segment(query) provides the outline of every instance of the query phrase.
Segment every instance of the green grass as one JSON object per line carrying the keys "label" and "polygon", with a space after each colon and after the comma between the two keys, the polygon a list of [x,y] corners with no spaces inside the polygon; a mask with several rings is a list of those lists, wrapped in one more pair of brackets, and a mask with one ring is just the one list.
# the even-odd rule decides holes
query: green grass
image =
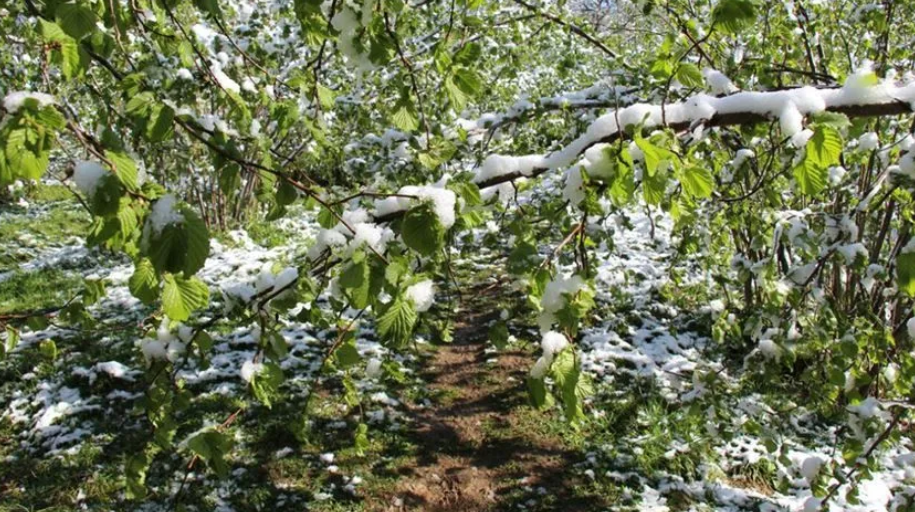
{"label": "green grass", "polygon": [[[14,241],[0,245],[0,271],[13,268],[31,259],[49,245],[61,245],[72,237],[83,237],[87,233],[91,220],[88,214],[64,186],[38,185],[28,199],[32,204],[29,211],[15,204],[0,205],[0,214],[7,214],[0,224],[0,240]],[[31,213],[31,209],[40,209],[40,214]]]}
{"label": "green grass", "polygon": [[40,309],[62,305],[79,291],[82,285],[82,277],[53,268],[46,268],[30,272],[15,271],[8,279],[0,282],[0,314]]}
{"label": "green grass", "polygon": [[250,223],[245,227],[248,234],[254,242],[262,246],[269,248],[280,246],[288,242],[289,235],[283,229],[279,227],[277,222],[255,221]]}
{"label": "green grass", "polygon": [[81,237],[86,234],[91,220],[87,212],[74,203],[59,202],[51,204],[47,211],[42,214],[40,220],[26,215],[17,218],[5,219],[0,226],[0,237],[7,239],[15,239],[25,234],[43,238],[49,241],[59,242],[72,237]]}
{"label": "green grass", "polygon": [[767,459],[761,459],[757,462],[743,464],[733,467],[728,472],[728,477],[732,485],[756,490],[765,494],[768,494],[779,488],[779,482],[776,464]]}
{"label": "green grass", "polygon": [[66,187],[60,184],[54,184],[38,183],[29,189],[26,196],[27,200],[31,202],[44,203],[66,201],[76,202],[73,192]]}

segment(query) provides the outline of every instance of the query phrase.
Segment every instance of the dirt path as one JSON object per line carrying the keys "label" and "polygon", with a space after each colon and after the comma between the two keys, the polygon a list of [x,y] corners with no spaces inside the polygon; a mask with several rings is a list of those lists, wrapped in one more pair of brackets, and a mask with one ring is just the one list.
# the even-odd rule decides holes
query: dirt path
{"label": "dirt path", "polygon": [[556,422],[527,406],[525,378],[534,358],[525,351],[504,351],[496,355],[485,353],[488,324],[498,313],[484,294],[477,294],[465,311],[458,311],[453,344],[440,347],[428,363],[424,377],[438,398],[430,407],[414,405],[411,409],[414,419],[414,441],[419,449],[414,466],[403,469],[403,476],[397,483],[394,497],[377,510],[473,511],[517,509],[518,503],[527,503],[527,510],[555,510],[550,503],[561,504],[562,510],[605,510],[608,506],[584,490],[584,483],[574,477],[570,466],[583,460],[583,455],[571,449],[556,430]]}

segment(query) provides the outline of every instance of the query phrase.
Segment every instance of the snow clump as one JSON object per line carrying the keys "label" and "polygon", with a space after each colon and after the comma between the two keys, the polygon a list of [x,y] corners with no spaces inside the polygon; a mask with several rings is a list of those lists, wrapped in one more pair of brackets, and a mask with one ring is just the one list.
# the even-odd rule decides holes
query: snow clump
{"label": "snow clump", "polygon": [[261,363],[256,363],[252,361],[245,361],[242,366],[240,370],[240,375],[242,379],[246,382],[251,383],[254,377],[262,371],[264,365]]}
{"label": "snow clump", "polygon": [[539,317],[538,322],[542,332],[547,332],[556,321],[555,314],[566,305],[567,297],[574,295],[585,287],[585,282],[579,275],[573,275],[568,278],[560,276],[547,284],[541,299],[541,304],[542,311]]}
{"label": "snow clump", "polygon": [[456,196],[454,192],[445,188],[450,176],[446,174],[440,181],[432,185],[418,186],[404,186],[394,195],[375,202],[375,217],[381,217],[409,209],[415,199],[432,202],[433,210],[442,226],[447,230],[453,226],[456,219],[455,214]]}
{"label": "snow clump", "polygon": [[9,114],[17,113],[28,99],[36,100],[40,107],[56,104],[56,98],[51,95],[43,93],[38,93],[26,91],[16,91],[8,94],[3,101],[3,107]]}
{"label": "snow clump", "polygon": [[107,172],[101,165],[96,162],[90,161],[81,161],[76,164],[74,170],[73,179],[78,189],[89,198],[92,199],[102,180],[106,176]]}
{"label": "snow clump", "polygon": [[173,194],[166,194],[159,198],[154,204],[147,222],[147,226],[151,229],[153,235],[159,235],[166,226],[180,223],[184,221],[184,216],[176,209],[177,199]]}
{"label": "snow clump", "polygon": [[556,354],[560,352],[569,345],[567,338],[561,333],[554,331],[548,331],[543,334],[541,345],[544,354],[538,359],[530,371],[530,376],[536,379],[541,379],[545,376],[551,365]]}
{"label": "snow clump", "polygon": [[435,291],[433,282],[430,280],[425,280],[412,285],[405,290],[406,297],[410,299],[413,303],[417,312],[424,312],[428,311],[434,302]]}
{"label": "snow clump", "polygon": [[177,361],[186,351],[186,343],[172,333],[169,327],[170,320],[165,316],[157,329],[155,339],[151,338],[146,338],[140,341],[140,347],[148,367],[153,361],[160,360],[167,360],[171,362]]}

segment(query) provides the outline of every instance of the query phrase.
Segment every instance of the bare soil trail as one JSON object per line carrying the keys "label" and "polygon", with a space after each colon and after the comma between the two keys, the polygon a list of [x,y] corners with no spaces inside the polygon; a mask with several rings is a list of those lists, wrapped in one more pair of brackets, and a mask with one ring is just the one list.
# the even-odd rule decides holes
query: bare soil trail
{"label": "bare soil trail", "polygon": [[415,463],[401,469],[393,495],[375,501],[376,510],[471,511],[518,510],[519,503],[525,503],[525,510],[609,510],[612,506],[583,489],[587,486],[571,467],[583,460],[583,455],[564,442],[563,437],[545,426],[550,421],[546,414],[532,410],[527,404],[525,378],[533,359],[529,351],[507,350],[495,354],[486,352],[488,325],[500,312],[493,306],[492,289],[475,289],[464,308],[455,312],[454,343],[438,347],[428,362],[423,376],[438,399],[430,405],[412,404],[413,426],[412,438],[417,447]]}

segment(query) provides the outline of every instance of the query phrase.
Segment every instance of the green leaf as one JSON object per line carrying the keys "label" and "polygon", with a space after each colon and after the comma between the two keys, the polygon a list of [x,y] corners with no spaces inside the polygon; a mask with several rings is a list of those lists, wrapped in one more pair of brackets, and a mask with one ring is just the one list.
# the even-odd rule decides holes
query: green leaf
{"label": "green leaf", "polygon": [[120,151],[110,151],[106,150],[105,155],[115,167],[113,170],[117,178],[126,189],[132,191],[137,191],[139,187],[138,178],[138,169],[136,164],[133,159],[124,152]]}
{"label": "green leaf", "polygon": [[149,111],[150,115],[146,127],[146,136],[149,141],[154,142],[161,142],[171,137],[174,132],[174,121],[175,111],[167,105],[161,104],[154,104]]}
{"label": "green leaf", "polygon": [[89,206],[93,214],[100,217],[116,214],[119,210],[123,193],[123,188],[116,176],[109,172],[107,172],[101,176],[90,200]]}
{"label": "green leaf", "polygon": [[643,152],[644,156],[645,167],[649,176],[654,176],[660,166],[665,162],[671,167],[676,160],[676,154],[668,149],[656,145],[647,139],[637,137],[635,141],[637,145]]}
{"label": "green leaf", "polygon": [[370,445],[368,437],[368,425],[360,422],[355,431],[354,438],[354,449],[357,456],[364,456]]}
{"label": "green leaf", "polygon": [[209,289],[204,283],[195,277],[187,279],[173,274],[165,274],[164,279],[164,286],[162,292],[162,302],[163,310],[170,319],[177,321],[184,321],[189,318],[190,313],[207,305],[209,297]]}
{"label": "green leaf", "polygon": [[89,66],[89,56],[87,52],[80,47],[76,40],[68,35],[57,24],[43,19],[39,19],[42,35],[47,41],[57,43],[57,47],[53,53],[53,61],[60,65],[64,77],[68,79],[78,76]]}
{"label": "green leaf", "polygon": [[821,125],[816,127],[814,134],[808,142],[806,146],[806,158],[810,159],[819,166],[826,168],[840,163],[841,154],[844,144],[842,137],[836,128],[828,125]]}
{"label": "green leaf", "polygon": [[[391,59],[395,52],[395,44],[393,39],[385,30],[375,30],[372,37],[369,38],[369,58],[371,62],[377,65],[382,66],[386,65]],[[383,24],[379,16],[374,18]]]}
{"label": "green leaf", "polygon": [[202,11],[208,14],[217,18],[222,18],[222,14],[220,8],[218,0],[194,0],[194,4]]}
{"label": "green leaf", "polygon": [[802,193],[808,195],[813,195],[818,193],[826,187],[829,167],[840,163],[841,153],[844,145],[842,137],[836,128],[829,125],[822,124],[816,126],[814,134],[807,143],[804,157],[794,170],[794,176]]}
{"label": "green leaf", "polygon": [[385,269],[384,273],[384,277],[387,282],[395,286],[402,277],[408,272],[408,263],[397,259],[390,261],[390,262]]}
{"label": "green leaf", "polygon": [[266,342],[266,349],[265,351],[268,357],[278,362],[285,358],[288,354],[289,350],[284,336],[279,332],[274,331],[264,336]]}
{"label": "green leaf", "polygon": [[147,117],[151,112],[153,107],[156,103],[155,99],[152,93],[148,92],[142,92],[131,97],[126,106],[126,113],[131,116]]}
{"label": "green leaf", "polygon": [[285,378],[281,368],[278,364],[271,362],[263,363],[262,369],[252,377],[251,386],[255,395],[266,407],[271,408],[273,402],[279,395],[279,387],[284,382]]}
{"label": "green leaf", "polygon": [[459,68],[454,71],[454,82],[461,91],[469,97],[473,97],[479,94],[482,89],[482,80],[477,72],[468,68]]}
{"label": "green leaf", "polygon": [[39,18],[40,30],[43,38],[50,42],[57,42],[59,43],[72,41],[72,38],[65,33],[58,24]]}
{"label": "green leaf", "polygon": [[551,375],[558,388],[560,388],[563,406],[567,420],[571,422],[578,422],[585,419],[583,408],[584,399],[593,394],[593,389],[588,377],[581,372],[573,347],[568,347],[557,355],[551,367]]}
{"label": "green leaf", "polygon": [[897,284],[898,289],[910,297],[915,297],[915,252],[901,252],[896,260]]}
{"label": "green leaf", "polygon": [[286,180],[281,180],[278,185],[275,198],[278,205],[285,206],[292,204],[299,196],[297,189]]}
{"label": "green leaf", "polygon": [[679,82],[686,87],[693,88],[700,88],[704,86],[704,78],[698,66],[690,63],[681,63],[677,70],[676,77]]}
{"label": "green leaf", "polygon": [[37,130],[33,127],[29,127],[11,130],[6,134],[7,138],[4,148],[6,164],[11,170],[11,177],[4,178],[4,182],[9,182],[15,179],[22,178],[29,180],[37,180],[43,175],[49,163],[49,141],[46,133]]}
{"label": "green leaf", "polygon": [[482,46],[478,43],[472,42],[464,45],[456,52],[453,59],[456,64],[467,66],[476,64],[482,54]]}
{"label": "green leaf", "polygon": [[481,205],[482,201],[480,190],[478,186],[474,183],[454,181],[448,184],[448,188],[453,191],[464,200],[465,206],[469,207]]}
{"label": "green leaf", "polygon": [[184,221],[166,225],[159,234],[153,233],[151,221],[147,220],[147,224],[144,228],[144,239],[142,245],[145,255],[149,258],[158,273],[169,272],[175,273],[183,272],[187,275],[192,275],[202,268],[209,254],[209,236],[205,225],[196,212],[186,206],[178,207]]}
{"label": "green leaf", "polygon": [[84,288],[81,294],[84,304],[88,306],[96,303],[106,295],[106,290],[104,280],[98,279],[84,279]]}
{"label": "green leaf", "polygon": [[120,220],[115,216],[108,216],[104,217],[95,217],[93,221],[86,239],[87,245],[93,247],[107,244],[117,237],[121,231],[121,227]]}
{"label": "green leaf", "polygon": [[828,169],[817,164],[810,159],[804,158],[795,168],[793,173],[798,185],[799,189],[803,194],[810,195],[817,194],[825,188],[828,176]]}
{"label": "green leaf", "polygon": [[847,128],[851,126],[851,122],[845,114],[841,113],[826,111],[811,114],[811,123],[818,125],[826,125],[839,130]]}
{"label": "green leaf", "polygon": [[220,191],[221,191],[228,196],[232,196],[241,186],[240,167],[236,163],[231,163],[224,166],[220,171],[218,182]]}
{"label": "green leaf", "polygon": [[455,82],[452,76],[448,76],[444,82],[444,86],[445,92],[451,104],[453,110],[458,113],[462,112],[466,106],[468,100],[467,96]]}
{"label": "green leaf", "polygon": [[390,344],[395,348],[404,346],[410,340],[413,328],[417,319],[417,314],[411,302],[398,297],[391,302],[378,319],[378,329],[384,341]]}
{"label": "green leaf", "polygon": [[749,0],[721,0],[716,5],[712,12],[712,24],[722,32],[733,34],[738,32],[752,25],[756,17],[756,7],[753,1]]}
{"label": "green leaf", "polygon": [[211,350],[215,343],[211,335],[204,331],[198,331],[197,335],[193,340],[201,354],[206,354]]}
{"label": "green leaf", "polygon": [[652,205],[659,205],[664,199],[668,181],[668,171],[662,171],[658,170],[653,174],[643,175],[642,187],[645,200]]}
{"label": "green leaf", "polygon": [[649,71],[653,77],[659,80],[666,80],[673,74],[673,64],[669,58],[665,57],[663,58],[659,58],[654,61]]}
{"label": "green leaf", "polygon": [[94,31],[91,35],[87,42],[95,53],[106,59],[110,58],[116,46],[116,41],[114,37],[102,31]]}
{"label": "green leaf", "polygon": [[57,7],[55,14],[57,22],[64,32],[76,40],[82,39],[83,37],[96,29],[96,23],[97,19],[95,13],[87,7],[76,3],[65,3]]}
{"label": "green leaf", "polygon": [[343,211],[336,207],[327,208],[322,206],[317,215],[317,221],[322,228],[329,229],[334,228],[339,221],[337,216]]}
{"label": "green leaf", "polygon": [[59,52],[61,70],[65,78],[70,79],[80,76],[89,68],[89,55],[76,41],[71,39],[69,42],[61,42]]}
{"label": "green leaf", "polygon": [[401,226],[401,235],[405,244],[418,253],[424,256],[432,255],[443,247],[445,231],[431,205],[424,203],[408,210],[403,219]]}
{"label": "green leaf", "polygon": [[360,403],[359,391],[349,373],[346,373],[343,377],[342,382],[344,390],[343,397],[343,402],[351,407],[357,407]]}
{"label": "green leaf", "polygon": [[399,129],[405,132],[411,132],[417,129],[419,125],[418,115],[413,101],[407,96],[403,96],[399,102],[395,106],[392,118],[393,124]]}
{"label": "green leaf", "polygon": [[321,106],[324,110],[329,110],[333,108],[335,103],[335,96],[333,91],[319,83],[316,86],[316,90],[318,99]]}
{"label": "green leaf", "polygon": [[19,345],[20,336],[19,331],[11,326],[7,325],[5,329],[6,333],[5,352],[8,353],[15,349]]}
{"label": "green leaf", "polygon": [[714,179],[710,171],[703,167],[694,166],[686,169],[681,173],[680,180],[684,190],[687,194],[694,198],[709,198],[714,188]]}
{"label": "green leaf", "polygon": [[526,378],[528,394],[531,405],[538,410],[545,410],[552,406],[554,402],[552,397],[548,392],[546,385],[543,379],[536,379],[530,376]]}
{"label": "green leaf", "polygon": [[361,358],[355,344],[355,340],[349,340],[349,341],[340,345],[334,352],[334,358],[337,365],[342,368],[348,368],[358,364],[361,360]]}
{"label": "green leaf", "polygon": [[231,437],[215,430],[210,430],[200,433],[191,438],[187,443],[187,447],[202,460],[222,478],[227,477],[229,467],[225,459],[226,454],[231,450],[233,443]]}
{"label": "green leaf", "polygon": [[135,270],[128,282],[128,287],[132,295],[147,305],[154,303],[159,295],[159,278],[152,264],[147,258],[143,258],[135,263]]}
{"label": "green leaf", "polygon": [[47,339],[39,342],[39,352],[46,358],[52,361],[57,359],[58,353],[58,349],[55,342],[51,339]]}
{"label": "green leaf", "polygon": [[146,477],[151,460],[149,452],[145,449],[127,457],[124,468],[126,484],[126,495],[128,500],[138,500],[144,498],[147,492],[145,485]]}
{"label": "green leaf", "polygon": [[139,219],[137,213],[134,209],[129,199],[122,197],[120,202],[120,206],[117,215],[117,219],[119,226],[119,231],[123,238],[128,238],[133,234],[139,226]]}
{"label": "green leaf", "polygon": [[347,291],[354,308],[363,309],[368,305],[371,298],[370,293],[371,284],[370,269],[368,261],[363,257],[359,262],[356,262],[347,267],[340,275],[339,282],[340,287]]}
{"label": "green leaf", "polygon": [[570,347],[568,347],[555,355],[552,365],[550,367],[550,374],[557,386],[561,388],[565,386],[568,380],[577,377],[574,373],[576,370],[576,360],[574,350]]}
{"label": "green leaf", "polygon": [[501,320],[494,323],[489,330],[489,339],[493,346],[500,350],[504,349],[508,344],[509,332],[507,324]]}
{"label": "green leaf", "polygon": [[58,130],[63,128],[66,124],[66,120],[62,113],[53,106],[46,106],[38,110],[38,119],[40,123],[50,130]]}

